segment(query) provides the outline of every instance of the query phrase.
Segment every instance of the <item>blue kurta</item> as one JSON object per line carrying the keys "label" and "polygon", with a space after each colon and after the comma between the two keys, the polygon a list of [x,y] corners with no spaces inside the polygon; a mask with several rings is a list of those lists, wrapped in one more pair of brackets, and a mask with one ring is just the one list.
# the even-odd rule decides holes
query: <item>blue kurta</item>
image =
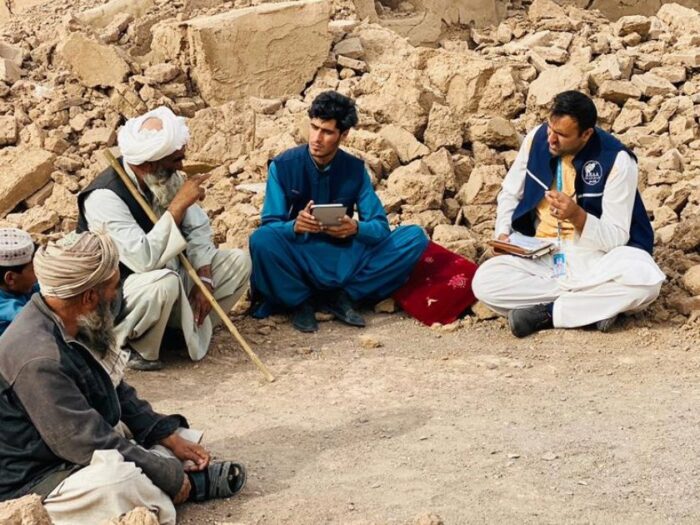
{"label": "blue kurta", "polygon": [[[413,267],[427,246],[428,240],[421,228],[414,226],[400,227],[391,231],[381,202],[375,193],[362,161],[340,150],[330,164],[321,170],[314,164],[306,145],[291,150],[272,161],[269,169],[265,201],[262,213],[262,225],[250,238],[250,248],[253,265],[251,280],[254,292],[263,298],[263,304],[254,313],[262,318],[274,309],[296,307],[319,292],[345,290],[353,300],[380,300],[390,295],[407,280]],[[347,206],[349,216],[357,208],[359,219],[358,233],[354,238],[346,240],[335,239],[325,234],[295,234],[294,220],[310,199],[316,204],[342,203]]]}
{"label": "blue kurta", "polygon": [[31,292],[24,294],[15,294],[0,288],[0,335],[2,335],[9,325],[29,301],[34,293],[38,292],[39,288],[38,284],[35,284]]}

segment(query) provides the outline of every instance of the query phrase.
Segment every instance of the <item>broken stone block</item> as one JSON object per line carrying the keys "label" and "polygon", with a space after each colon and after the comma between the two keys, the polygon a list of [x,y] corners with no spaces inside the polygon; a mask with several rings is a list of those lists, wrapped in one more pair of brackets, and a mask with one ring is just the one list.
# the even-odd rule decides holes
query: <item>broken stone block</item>
{"label": "broken stone block", "polygon": [[467,183],[462,187],[456,197],[458,201],[464,205],[481,204],[492,204],[496,202],[496,198],[501,189],[501,185],[506,173],[505,167],[501,165],[482,165],[474,168]]}
{"label": "broken stone block", "polygon": [[31,234],[35,234],[44,233],[56,227],[60,222],[60,217],[55,211],[44,209],[41,205],[30,209],[22,214],[20,224],[22,229]]}
{"label": "broken stone block", "polygon": [[650,70],[651,73],[674,84],[678,84],[686,81],[687,76],[685,67],[678,65],[669,65],[665,66],[656,67]]}
{"label": "broken stone block", "polygon": [[405,164],[410,162],[420,157],[426,156],[430,153],[430,149],[426,146],[418,141],[415,136],[400,126],[393,125],[389,125],[382,128],[379,133],[395,150],[401,162]]}
{"label": "broken stone block", "polygon": [[650,97],[658,95],[663,96],[677,93],[677,88],[667,80],[652,73],[646,73],[639,75],[632,75],[631,82],[641,90],[643,96]]}
{"label": "broken stone block", "polygon": [[544,19],[561,18],[566,18],[566,14],[562,7],[552,0],[534,0],[531,4],[528,10],[528,15],[529,19],[536,22]]}
{"label": "broken stone block", "polygon": [[462,128],[459,119],[457,119],[449,107],[434,103],[430,111],[428,125],[424,135],[425,144],[433,151],[442,147],[453,148],[457,148],[461,147],[464,141]]}
{"label": "broken stone block", "polygon": [[548,47],[536,47],[531,52],[546,62],[559,65],[566,63],[569,58],[569,54],[567,51],[555,46]]}
{"label": "broken stone block", "polygon": [[452,159],[452,156],[447,149],[441,147],[441,149],[423,158],[423,161],[433,175],[434,176],[442,180],[445,188],[451,191],[456,191],[456,183],[454,169],[454,163]]}
{"label": "broken stone block", "polygon": [[106,27],[113,23],[116,18],[125,14],[129,15],[134,19],[143,18],[152,7],[156,4],[155,0],[111,0],[106,3],[76,14],[76,18],[82,22],[96,29],[101,29]]}
{"label": "broken stone block", "polygon": [[144,76],[151,80],[156,84],[165,84],[175,79],[182,71],[175,65],[166,63],[159,63],[161,64],[156,64],[149,67],[144,71]]}
{"label": "broken stone block", "polygon": [[681,52],[676,52],[665,55],[664,59],[669,64],[675,64],[689,68],[696,68],[700,67],[700,52],[699,48],[694,50],[689,50]]}
{"label": "broken stone block", "polygon": [[103,525],[159,525],[158,515],[144,507],[137,507],[124,515],[113,519],[112,519]]}
{"label": "broken stone block", "polygon": [[639,99],[642,95],[642,90],[636,85],[629,81],[621,80],[606,80],[599,86],[598,95],[602,98],[620,105],[624,104],[629,99]]}
{"label": "broken stone block", "polygon": [[12,62],[19,68],[22,66],[24,56],[24,52],[22,48],[9,44],[5,42],[0,42],[0,58],[6,59]]}
{"label": "broken stone block", "polygon": [[359,37],[351,37],[341,41],[334,46],[333,52],[337,55],[359,60],[364,57],[364,49],[361,41]]}
{"label": "broken stone block", "polygon": [[474,118],[469,121],[469,136],[471,141],[477,141],[482,142],[492,147],[500,147],[519,148],[522,141],[522,138],[510,121],[502,117],[495,117],[490,119],[486,119]]}
{"label": "broken stone block", "polygon": [[442,33],[442,20],[440,15],[430,11],[424,11],[414,15],[392,18],[387,17],[382,20],[383,26],[408,39],[409,43],[414,46],[433,46],[439,39]]}
{"label": "broken stone block", "polygon": [[449,220],[445,216],[440,210],[428,210],[417,213],[408,214],[404,213],[402,216],[402,224],[407,225],[416,225],[425,229],[428,233],[430,235],[436,226],[443,224],[449,224]]}
{"label": "broken stone block", "polygon": [[613,26],[613,33],[619,37],[623,37],[633,33],[640,35],[643,38],[647,36],[651,28],[651,20],[645,16],[635,15],[621,17]]}
{"label": "broken stone block", "polygon": [[569,65],[565,65],[555,68],[553,68],[543,71],[537,79],[530,84],[527,99],[528,105],[537,107],[548,106],[551,104],[557,94],[563,91],[580,89],[585,83],[583,74],[579,68]]}
{"label": "broken stone block", "polygon": [[71,145],[62,137],[54,134],[47,137],[44,142],[44,149],[52,152],[58,155],[60,155],[66,151]]}
{"label": "broken stone block", "polygon": [[107,44],[117,42],[133,20],[133,16],[129,13],[118,13],[112,21],[100,34],[100,39],[102,42]]}
{"label": "broken stone block", "polygon": [[25,200],[26,207],[31,208],[42,205],[48,198],[52,193],[54,182],[49,182]]}
{"label": "broken stone block", "polygon": [[692,295],[696,296],[700,296],[700,264],[693,266],[689,268],[683,276],[682,281],[683,285]]}
{"label": "broken stone block", "polygon": [[0,81],[1,81],[9,85],[11,85],[18,81],[21,77],[21,70],[15,63],[10,60],[4,58],[0,58]]}
{"label": "broken stone block", "polygon": [[53,169],[53,163],[54,155],[42,149],[27,147],[8,147],[0,150],[0,163],[6,172],[13,176],[0,178],[0,216],[3,216],[13,209],[17,204],[25,199],[50,180],[50,175]]}
{"label": "broken stone block", "polygon": [[409,205],[417,205],[424,209],[439,208],[442,201],[445,188],[444,180],[431,174],[425,163],[419,159],[405,166],[399,167],[390,174],[387,180],[387,189],[401,198],[403,202]]}
{"label": "broken stone block", "polygon": [[153,32],[153,46],[173,61],[184,60],[191,68],[191,74],[199,89],[202,98],[212,106],[250,96],[277,98],[300,93],[326,60],[332,41],[328,28],[329,18],[329,3],[325,0],[304,0],[292,2],[268,3],[257,6],[231,10],[212,16],[202,16],[183,22],[166,23]]}
{"label": "broken stone block", "polygon": [[622,133],[631,128],[642,124],[643,118],[642,112],[640,109],[632,108],[625,106],[615,120],[612,126],[612,130],[616,133]]}
{"label": "broken stone block", "polygon": [[12,115],[7,115],[3,116],[0,116],[0,146],[15,145],[18,139],[18,132],[16,118]]}
{"label": "broken stone block", "polygon": [[46,510],[43,506],[41,501],[41,497],[37,495],[28,495],[21,498],[12,500],[5,501],[0,503],[0,523],[7,525],[51,525],[52,522]]}
{"label": "broken stone block", "polygon": [[368,71],[368,65],[363,61],[354,59],[343,56],[337,56],[337,64],[342,67],[351,69],[357,72],[363,73]]}
{"label": "broken stone block", "polygon": [[496,319],[498,316],[498,314],[492,310],[482,302],[477,301],[471,308],[473,314],[480,320],[485,320]]}
{"label": "broken stone block", "polygon": [[99,128],[93,128],[85,132],[81,137],[79,143],[82,146],[87,146],[91,145],[98,146],[111,146],[115,143],[116,139],[115,131],[112,128],[103,127]]}
{"label": "broken stone block", "polygon": [[259,114],[270,115],[274,114],[283,107],[284,103],[281,99],[266,99],[255,97],[251,97],[247,100],[252,110]]}
{"label": "broken stone block", "polygon": [[83,84],[88,87],[108,86],[113,87],[121,83],[130,71],[129,65],[114,46],[103,44],[90,39],[78,33],[71,33],[69,37],[58,46],[57,51],[62,59],[80,79]]}
{"label": "broken stone block", "polygon": [[666,3],[660,7],[657,13],[657,17],[671,28],[680,34],[700,34],[700,11],[682,6],[676,3]]}

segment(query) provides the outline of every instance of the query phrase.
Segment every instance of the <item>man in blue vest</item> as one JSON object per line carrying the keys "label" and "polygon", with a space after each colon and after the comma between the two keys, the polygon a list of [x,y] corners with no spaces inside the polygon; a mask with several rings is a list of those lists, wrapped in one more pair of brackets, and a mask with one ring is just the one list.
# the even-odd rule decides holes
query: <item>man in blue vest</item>
{"label": "man in blue vest", "polygon": [[[569,328],[594,325],[602,332],[609,331],[620,313],[642,309],[656,299],[665,277],[652,258],[653,231],[637,188],[638,169],[635,155],[614,137],[596,126],[597,112],[592,100],[581,92],[567,91],[556,95],[548,121],[530,132],[524,141],[517,157],[503,182],[498,201],[495,236],[503,241],[514,233],[553,240],[560,248],[554,253],[533,260],[507,255],[495,257],[483,264],[475,275],[472,288],[479,299],[498,313],[507,315],[510,328],[514,335],[521,338],[548,327]],[[555,258],[563,263],[555,267]]]}
{"label": "man in blue vest", "polygon": [[[310,118],[309,143],[289,150],[275,158],[270,164],[261,227],[250,237],[250,248],[253,267],[251,281],[255,299],[253,312],[256,317],[264,317],[274,311],[292,310],[293,327],[303,332],[315,332],[318,328],[314,313],[317,308],[327,311],[346,324],[361,327],[366,323],[354,308],[358,301],[380,300],[390,295],[406,281],[428,242],[425,232],[415,226],[398,227],[391,232],[382,204],[374,191],[363,161],[340,149],[340,144],[358,120],[354,101],[336,92],[328,91],[321,94],[314,100],[308,113]],[[312,205],[341,203],[347,212],[337,225],[323,225],[312,214]]]}

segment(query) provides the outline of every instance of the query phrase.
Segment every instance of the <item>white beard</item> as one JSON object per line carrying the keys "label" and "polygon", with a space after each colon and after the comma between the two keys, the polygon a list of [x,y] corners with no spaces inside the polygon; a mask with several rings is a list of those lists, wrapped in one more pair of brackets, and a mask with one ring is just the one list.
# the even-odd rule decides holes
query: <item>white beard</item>
{"label": "white beard", "polygon": [[159,170],[152,174],[144,175],[144,181],[153,195],[153,210],[158,217],[162,216],[185,181],[183,177],[179,172],[170,173]]}

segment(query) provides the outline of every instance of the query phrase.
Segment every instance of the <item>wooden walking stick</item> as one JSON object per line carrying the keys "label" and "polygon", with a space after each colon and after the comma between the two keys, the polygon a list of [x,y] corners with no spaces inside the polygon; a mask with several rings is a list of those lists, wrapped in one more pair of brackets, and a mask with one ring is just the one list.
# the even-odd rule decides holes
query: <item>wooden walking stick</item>
{"label": "wooden walking stick", "polygon": [[[256,365],[268,381],[272,382],[276,379],[265,365],[253,351],[229,318],[227,313],[222,308],[206,286],[202,282],[192,265],[182,252],[178,256],[181,263],[194,283],[204,295],[214,310],[217,314],[252,362]],[[104,154],[110,165],[117,173],[131,194],[136,200],[149,218],[155,224],[158,220],[158,218],[126,173],[121,165],[110,151],[106,150]]]}

